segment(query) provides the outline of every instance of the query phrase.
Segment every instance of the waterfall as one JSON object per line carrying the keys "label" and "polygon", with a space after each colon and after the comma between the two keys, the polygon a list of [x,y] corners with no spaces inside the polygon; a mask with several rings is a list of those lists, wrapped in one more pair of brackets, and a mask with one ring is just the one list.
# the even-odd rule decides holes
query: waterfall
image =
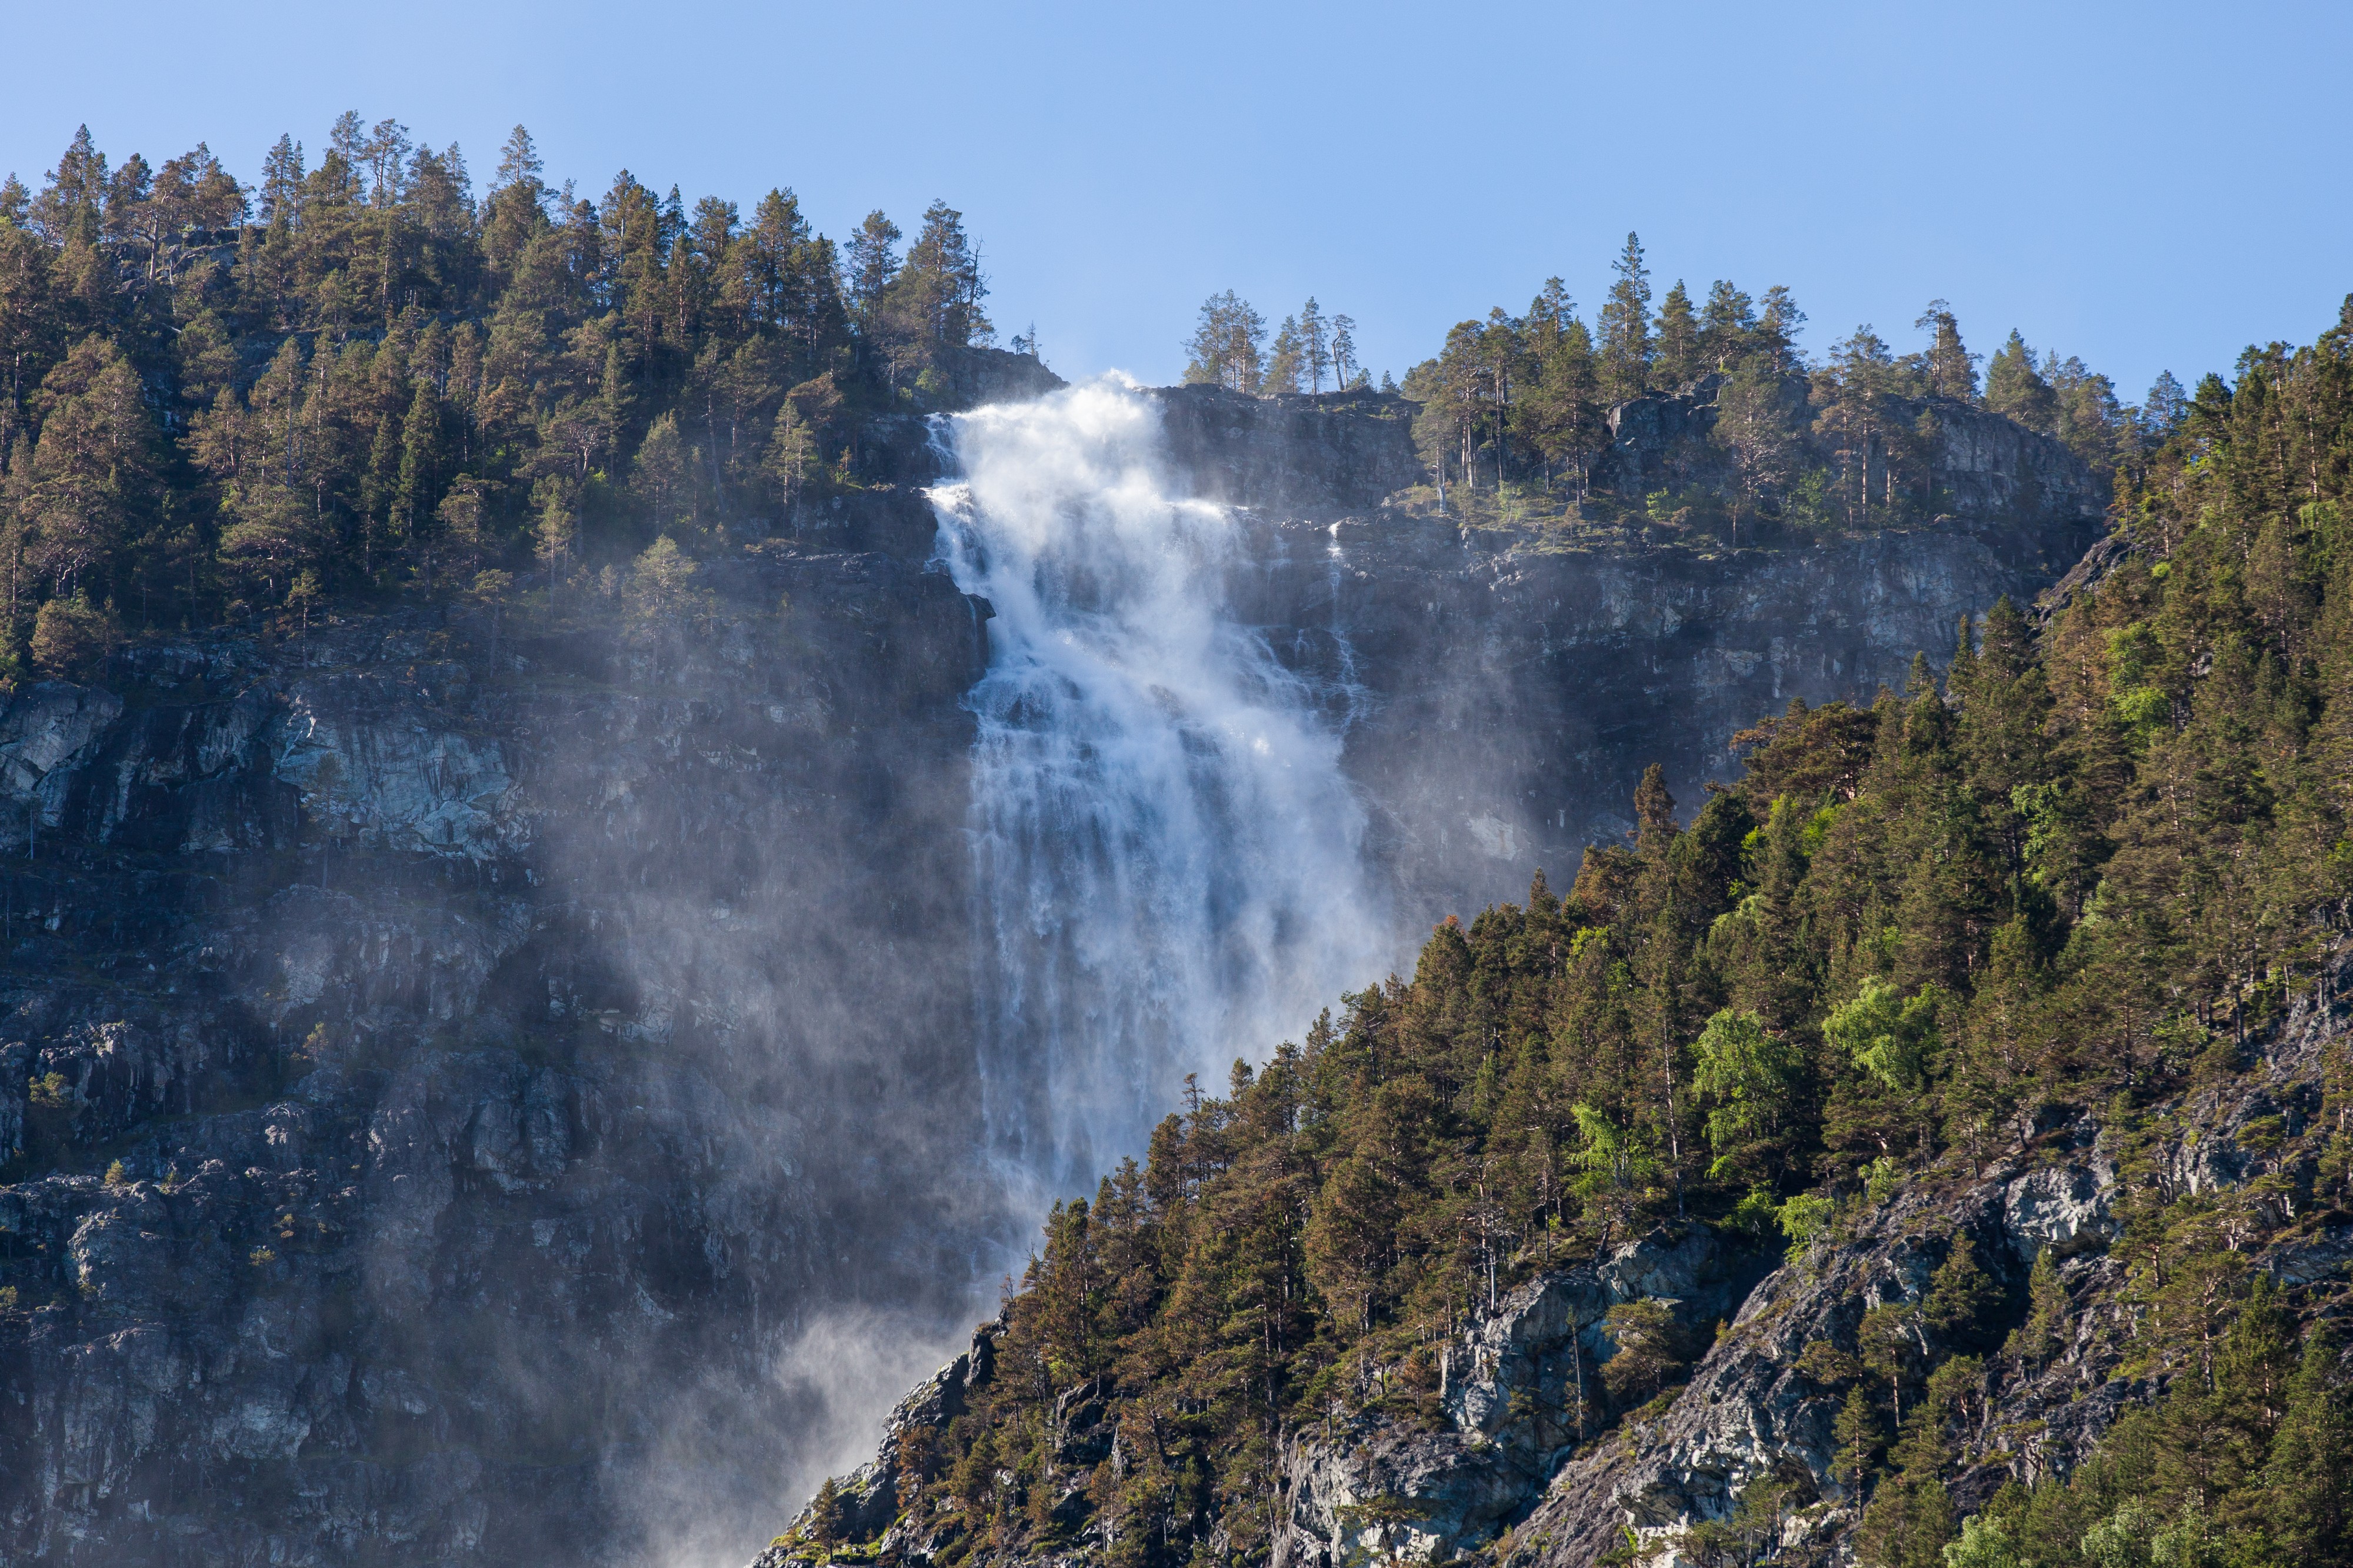
{"label": "waterfall", "polygon": [[978,978],[984,1114],[994,1156],[1031,1201],[1086,1189],[1119,1156],[1142,1153],[1153,1122],[1176,1106],[1187,1073],[1220,1095],[1236,1057],[1261,1058],[1346,989],[1372,980],[1388,933],[1360,863],[1366,814],[1344,773],[1333,693],[1281,663],[1262,632],[1236,619],[1226,588],[1228,570],[1243,565],[1240,521],[1228,509],[1181,495],[1166,460],[1158,405],[1128,382],[1104,379],[1025,404],[984,407],[941,422],[952,477],[933,490],[943,559],[961,587],[993,605],[988,668],[966,700],[977,721],[970,816],[983,973]]}

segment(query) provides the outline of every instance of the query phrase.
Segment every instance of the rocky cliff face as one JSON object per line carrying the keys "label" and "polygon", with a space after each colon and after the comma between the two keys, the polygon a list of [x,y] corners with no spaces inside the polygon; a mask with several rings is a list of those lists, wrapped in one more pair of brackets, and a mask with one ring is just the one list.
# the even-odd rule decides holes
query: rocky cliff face
{"label": "rocky cliff face", "polygon": [[[1659,762],[1687,809],[1708,782],[1732,776],[1731,736],[1795,700],[1868,700],[1882,684],[1901,690],[1914,655],[1949,658],[1963,615],[1981,615],[2004,595],[2029,603],[2071,567],[2102,532],[2100,486],[2065,449],[1999,416],[1941,404],[1937,489],[1953,509],[1927,526],[1852,536],[1778,536],[1766,547],[1729,548],[1713,541],[1603,542],[1552,527],[1469,527],[1392,502],[1392,489],[1419,477],[1403,403],[1372,396],[1256,400],[1192,387],[1166,396],[1173,453],[1212,496],[1250,504],[1251,538],[1233,588],[1240,613],[1347,700],[1348,765],[1376,808],[1378,846],[1410,924],[1523,892],[1534,869],[1573,868],[1587,843],[1616,841],[1630,826],[1630,795],[1643,768]],[[1667,464],[1686,464],[1714,410],[1696,396],[1659,396],[1620,407],[1605,482],[1636,489]]]}
{"label": "rocky cliff face", "polygon": [[[697,580],[712,595],[652,621],[581,589],[549,616],[440,605],[269,642],[219,635],[131,648],[99,686],[24,686],[0,706],[0,1561],[93,1563],[627,1562],[774,1521],[778,1489],[831,1455],[828,1410],[854,1407],[961,1313],[1011,1220],[974,1162],[963,694],[986,661],[987,610],[928,565],[935,453],[919,424],[875,429],[859,459],[873,487],[803,511],[786,537],[721,553]],[[1293,663],[1328,674],[1405,914],[1475,905],[1612,831],[1640,767],[1663,758],[1687,793],[1723,766],[1722,741],[1763,709],[1866,690],[2000,592],[2026,593],[2065,568],[2088,521],[2070,505],[1778,552],[1567,551],[1535,535],[1472,533],[1380,503],[1414,472],[1401,405],[1378,398],[1253,401],[1188,390],[1165,396],[1172,460],[1202,493],[1251,507],[1232,580],[1236,604]],[[1398,1448],[1397,1474],[1457,1477],[1461,1546],[1508,1522],[1561,1442],[1510,1425],[1514,1378],[1548,1392],[1595,1344],[1594,1310],[1674,1268],[1729,1291],[1742,1265],[1662,1237],[1545,1292],[1463,1360],[1459,1445]],[[1326,1551],[1356,1447],[1302,1447],[1298,1552]]]}
{"label": "rocky cliff face", "polygon": [[[1730,1247],[1702,1227],[1663,1230],[1618,1247],[1604,1258],[1546,1276],[1514,1292],[1442,1357],[1442,1405],[1451,1426],[1431,1433],[1366,1417],[1299,1435],[1287,1451],[1283,1484],[1287,1517],[1274,1553],[1278,1568],[1342,1568],[1367,1553],[1442,1563],[1485,1546],[1526,1516],[1532,1500],[1599,1420],[1606,1401],[1599,1373],[1616,1350],[1603,1321],[1612,1306],[1644,1300],[1666,1301],[1686,1332],[1701,1331],[1736,1309],[1759,1273],[1762,1253],[1736,1240]],[[1411,1500],[1410,1507],[1382,1519],[1373,1506],[1397,1498]]]}
{"label": "rocky cliff face", "polygon": [[431,611],[324,629],[276,647],[213,639],[137,649],[111,692],[49,684],[18,690],[5,711],[0,881],[9,928],[0,1121],[13,1184],[0,1190],[7,1310],[0,1558],[10,1562],[539,1561],[628,1555],[666,1470],[719,1489],[697,1504],[725,1517],[730,1470],[703,1469],[714,1446],[813,1415],[770,1363],[816,1307],[874,1300],[941,1313],[970,1274],[941,1219],[994,1223],[961,1203],[943,1110],[956,1100],[962,954],[927,948],[960,914],[961,694],[984,657],[979,609],[915,562],[785,546],[726,563],[713,624],[691,635],[617,635],[605,605],[536,629],[519,617]]}

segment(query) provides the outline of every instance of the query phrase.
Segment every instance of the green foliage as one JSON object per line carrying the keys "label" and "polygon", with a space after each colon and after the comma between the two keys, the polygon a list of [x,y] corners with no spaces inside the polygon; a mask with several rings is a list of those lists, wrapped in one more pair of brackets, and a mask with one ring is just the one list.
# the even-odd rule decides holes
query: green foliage
{"label": "green foliage", "polygon": [[1792,1261],[1810,1252],[1815,1243],[1826,1234],[1836,1214],[1837,1206],[1835,1200],[1821,1193],[1807,1193],[1797,1195],[1780,1205],[1777,1216],[1778,1223],[1789,1244],[1788,1254]]}
{"label": "green foliage", "polygon": [[1826,1391],[1852,1383],[1862,1375],[1862,1368],[1853,1357],[1825,1339],[1809,1342],[1793,1364],[1794,1370]]}
{"label": "green foliage", "polygon": [[1850,1389],[1841,1404],[1834,1424],[1835,1450],[1830,1471],[1832,1479],[1852,1490],[1858,1490],[1870,1477],[1885,1445],[1885,1430],[1877,1407],[1866,1391],[1859,1385]]}
{"label": "green foliage", "polygon": [[54,679],[75,679],[94,675],[121,635],[111,615],[90,604],[86,591],[77,590],[70,598],[51,599],[39,606],[30,641],[33,664],[41,674]]}
{"label": "green foliage", "polygon": [[1757,1146],[1778,1137],[1800,1081],[1802,1058],[1794,1041],[1769,1034],[1755,1013],[1724,1009],[1713,1015],[1693,1048],[1694,1089],[1716,1102],[1705,1123],[1708,1140],[1717,1157],[1710,1174],[1721,1175],[1736,1168]]}
{"label": "green foliage", "polygon": [[898,228],[874,213],[844,252],[812,229],[790,190],[771,190],[746,213],[715,196],[687,205],[622,174],[594,201],[548,184],[528,134],[517,127],[486,190],[474,188],[459,149],[420,146],[391,121],[340,125],[314,163],[290,135],[267,153],[251,195],[202,146],[153,170],[135,156],[114,171],[83,132],[36,194],[0,213],[0,573],[6,580],[0,671],[87,678],[120,636],[264,616],[296,630],[337,609],[539,570],[554,588],[570,563],[625,561],[662,532],[697,548],[727,531],[768,531],[845,457],[857,417],[936,405],[956,395],[972,348],[993,342],[977,250],[957,210],[934,202],[901,258]]}
{"label": "green foliage", "polygon": [[1230,391],[1251,394],[1259,392],[1265,376],[1265,318],[1230,289],[1210,297],[1201,308],[1195,332],[1184,346],[1189,357],[1184,378],[1188,384],[1219,385]]}
{"label": "green foliage", "polygon": [[[1900,1568],[2105,1562],[2344,1564],[2353,1520],[2353,1405],[2333,1331],[2249,1268],[2267,1240],[2352,1196],[2353,1057],[2332,1046],[2322,1110],[2249,1122],[2244,1143],[2274,1165],[2231,1199],[2181,1193],[2170,1159],[2191,1129],[2158,1125],[2150,1108],[2251,1072],[2253,1038],[2341,947],[2353,859],[2353,563],[2340,517],[2353,460],[2353,305],[2312,348],[2258,353],[2167,415],[2161,442],[2116,459],[2125,558],[2040,625],[2005,601],[1966,627],[1942,673],[1922,658],[1900,695],[1789,710],[1738,735],[1742,777],[1683,822],[1656,770],[1637,789],[1629,843],[1590,847],[1566,898],[1549,888],[1433,930],[1410,975],[1374,985],[1157,1128],[1148,1155],[1056,1211],[1007,1313],[997,1378],[937,1440],[900,1501],[988,1528],[998,1551],[1044,1554],[1041,1493],[1076,1498],[1132,1562],[1174,1564],[1219,1538],[1242,1562],[1263,1555],[1286,1435],[1364,1412],[1433,1428],[1465,1334],[1514,1286],[1654,1225],[1712,1225],[1735,1247],[1777,1235],[1795,1265],[1834,1268],[1849,1234],[1897,1222],[1939,1262],[1915,1292],[1878,1291],[1847,1339],[1807,1345],[1796,1371],[1832,1414],[1838,1500],[1862,1509],[1857,1555]],[[2126,1375],[2163,1389],[2069,1477],[2008,1489],[1956,1534],[1957,1477],[2016,1438],[1991,1421],[1999,1390],[2067,1375],[2052,1363],[2080,1331],[2058,1261],[2038,1258],[2020,1289],[1970,1235],[1928,1230],[1929,1201],[2022,1159],[2071,1111],[2094,1115],[2122,1174],[2125,1228],[2095,1288],[2118,1297],[2083,1333],[2129,1333]],[[1613,1313],[1611,1361],[1569,1368],[1570,1409],[1521,1413],[1576,1443],[1681,1375],[1687,1330],[1659,1302]],[[1454,343],[1461,399],[1433,430],[1449,459],[1475,473],[1518,435],[1472,378],[1508,324],[1489,320]],[[1062,1396],[1102,1401],[1122,1459],[1081,1471],[1039,1437]],[[1841,346],[1846,420],[1884,419],[1905,363],[1853,339]],[[1563,385],[1597,374],[1554,289],[1535,313]],[[2033,397],[2021,349],[1989,370],[1987,395]],[[1940,396],[1959,397],[1969,365],[1938,323]],[[1766,332],[1762,312],[1726,298],[1722,331]],[[2033,366],[2063,428],[2068,369]],[[1621,373],[1640,356],[1630,328],[1611,342]],[[1582,440],[1566,415],[1543,439]]]}
{"label": "green foliage", "polygon": [[639,630],[651,631],[695,624],[708,617],[714,606],[711,594],[693,585],[700,567],[664,534],[639,555],[631,569],[625,595],[628,615]]}
{"label": "green foliage", "polygon": [[841,1489],[834,1479],[828,1478],[821,1485],[809,1508],[808,1537],[818,1548],[830,1549],[841,1541],[843,1532],[843,1500]]}
{"label": "green foliage", "polygon": [[1733,1208],[1725,1217],[1726,1226],[1749,1236],[1762,1238],[1778,1228],[1782,1205],[1775,1200],[1768,1190],[1754,1186]]}
{"label": "green foliage", "polygon": [[2026,1321],[2016,1331],[2009,1352],[2029,1364],[2040,1363],[2057,1352],[2069,1337],[2067,1296],[2048,1247],[2037,1251],[2028,1282],[2029,1310]]}
{"label": "green foliage", "polygon": [[1935,1024],[1944,998],[1933,986],[1910,998],[1902,997],[1894,986],[1876,976],[1865,977],[1856,996],[1831,1013],[1822,1025],[1825,1036],[1887,1089],[1915,1093],[1924,1086],[1938,1038]]}
{"label": "green foliage", "polygon": [[[1520,518],[1526,497],[1565,491],[1566,512],[1677,534],[1694,524],[1736,545],[1774,530],[1806,532],[1928,523],[1945,510],[1936,477],[1948,426],[1962,409],[1989,409],[2063,444],[2102,477],[2140,463],[2178,428],[2179,385],[2162,377],[2144,410],[2121,404],[2111,383],[2073,358],[2035,357],[2015,334],[1989,367],[1983,388],[1951,307],[1934,300],[1914,324],[1929,338],[1921,351],[1902,354],[1864,326],[1811,362],[1796,344],[1806,318],[1784,285],[1754,299],[1727,279],[1715,280],[1702,307],[1679,279],[1652,308],[1651,275],[1640,237],[1630,233],[1610,265],[1614,277],[1588,327],[1559,278],[1549,279],[1521,316],[1497,307],[1451,326],[1435,355],[1409,371],[1402,390],[1421,406],[1413,425],[1417,446],[1441,495],[1454,484],[1493,500],[1453,508],[1468,517]],[[1229,293],[1210,300],[1188,350],[1187,378],[1248,390],[1293,390],[1304,363],[1305,317],[1287,321],[1264,360],[1265,322]],[[1641,499],[1592,495],[1592,468],[1609,443],[1611,406],[1655,394],[1691,398],[1704,437],[1652,472]]]}
{"label": "green foliage", "polygon": [[1966,1347],[1980,1342],[1986,1326],[2002,1302],[2001,1287],[1978,1264],[1973,1239],[1966,1232],[1955,1237],[1946,1258],[1932,1276],[1923,1311],[1929,1328],[1948,1346]]}

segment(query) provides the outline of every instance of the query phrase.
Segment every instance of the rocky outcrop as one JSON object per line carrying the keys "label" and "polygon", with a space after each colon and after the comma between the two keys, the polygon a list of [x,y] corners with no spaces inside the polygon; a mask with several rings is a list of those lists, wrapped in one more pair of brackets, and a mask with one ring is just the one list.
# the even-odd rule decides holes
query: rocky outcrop
{"label": "rocky outcrop", "polygon": [[1365,1556],[1443,1562],[1486,1546],[1527,1512],[1564,1458],[1601,1424],[1607,1402],[1599,1373],[1615,1352],[1603,1321],[1612,1306],[1644,1299],[1668,1302],[1687,1332],[1701,1331],[1736,1308],[1755,1276],[1755,1249],[1725,1243],[1703,1227],[1656,1232],[1590,1265],[1545,1276],[1514,1291],[1443,1356],[1441,1401],[1450,1426],[1432,1433],[1364,1415],[1303,1432],[1291,1441],[1284,1458],[1286,1521],[1273,1552],[1276,1568],[1340,1568]]}
{"label": "rocky outcrop", "polygon": [[2002,1194],[2001,1231],[2021,1260],[2029,1262],[2045,1249],[2059,1259],[2104,1249],[2122,1230],[2112,1202],[2117,1178],[2114,1164],[2094,1149],[2089,1158],[2080,1163],[2042,1167],[2010,1180]]}
{"label": "rocky outcrop", "polygon": [[[1819,1340],[1852,1352],[1862,1313],[1883,1303],[1920,1300],[1957,1236],[1971,1236],[1981,1258],[2010,1255],[2000,1226],[2001,1187],[1985,1185],[1957,1195],[1915,1189],[1871,1217],[1866,1237],[1779,1268],[1749,1297],[1672,1405],[1654,1420],[1635,1423],[1559,1470],[1516,1538],[1521,1551],[1547,1562],[1589,1563],[1622,1542],[1630,1527],[1644,1542],[1662,1546],[1699,1519],[1728,1518],[1740,1491],[1758,1480],[1798,1475],[1810,1501],[1841,1497],[1829,1472],[1836,1447],[1832,1433],[1839,1389],[1813,1383],[1798,1365],[1804,1348]],[[2012,1262],[2003,1277],[2015,1285],[2023,1270]]]}
{"label": "rocky outcrop", "polygon": [[[1494,1513],[1514,1525],[1504,1561],[1588,1568],[1636,1539],[1648,1561],[1666,1562],[1693,1524],[1728,1519],[1749,1486],[1770,1481],[1785,1497],[1784,1542],[1834,1545],[1856,1519],[1861,1500],[1831,1476],[1839,1385],[1815,1381],[1802,1354],[1818,1342],[1852,1354],[1862,1313],[1883,1303],[1921,1301],[1937,1268],[1963,1237],[2007,1300],[1978,1332],[1989,1347],[2023,1317],[2025,1273],[2038,1250],[2050,1250],[2069,1300],[2061,1342],[2042,1351],[1989,1354],[1986,1404],[1951,1491],[1962,1513],[1982,1504],[2002,1482],[2069,1471],[2126,1409],[2159,1391],[2160,1380],[2122,1372],[2137,1310],[2124,1298],[2125,1268],[2106,1249],[2119,1233],[2119,1176],[2099,1126],[2088,1121],[2043,1133],[1978,1179],[1922,1184],[1876,1205],[1857,1198],[1842,1231],[1773,1270],[1751,1291],[1671,1405],[1577,1452],[1520,1493],[1523,1514]],[[2263,1043],[2263,1072],[2198,1091],[2154,1114],[2170,1131],[2158,1151],[2168,1194],[2206,1183],[2226,1188],[2253,1263],[2287,1287],[2343,1280],[2353,1265],[2353,1224],[2309,1213],[2311,1172],[2275,1136],[2318,1109],[2323,1052],[2353,1014],[2342,997],[2353,960],[2341,957]],[[1427,1478],[1390,1468],[1381,1479],[1433,1520],[1452,1519],[1453,1493]],[[1514,1406],[1525,1433],[1490,1432],[1499,1447],[1541,1442],[1563,1405],[1535,1396]],[[1429,1531],[1393,1541],[1403,1555],[1440,1562],[1459,1541]],[[1324,1552],[1328,1533],[1293,1510],[1294,1552]],[[1385,1450],[1377,1433],[1358,1445],[1372,1465]]]}
{"label": "rocky outcrop", "polygon": [[1869,701],[1882,685],[1901,690],[1915,654],[1949,659],[1962,616],[1981,615],[2005,595],[2023,604],[2061,574],[2095,532],[2095,521],[2078,517],[2011,531],[1959,521],[1768,549],[1708,552],[1682,549],[1566,549],[1541,536],[1462,530],[1392,510],[1359,517],[1270,525],[1237,595],[1285,654],[1328,691],[1347,729],[1346,766],[1368,794],[1379,844],[1414,923],[1523,892],[1534,869],[1562,875],[1589,842],[1616,842],[1630,826],[1631,793],[1644,767],[1661,763],[1676,796],[1688,804],[1737,772],[1731,737],[1795,700]]}
{"label": "rocky outcrop", "polygon": [[[838,1541],[881,1542],[878,1552],[906,1545],[923,1531],[921,1521],[900,1519],[902,1489],[910,1493],[922,1479],[910,1471],[967,1406],[969,1396],[991,1381],[996,1348],[1006,1326],[1000,1319],[976,1328],[969,1350],[959,1354],[902,1399],[887,1417],[875,1456],[850,1474],[823,1505],[814,1500],[754,1563],[751,1568],[781,1568],[797,1557],[805,1559],[821,1533]],[[1092,1385],[1083,1385],[1066,1395],[1055,1413],[1056,1440],[1066,1447],[1073,1426],[1090,1424],[1082,1398]],[[818,1521],[820,1505],[829,1510],[831,1517]]]}

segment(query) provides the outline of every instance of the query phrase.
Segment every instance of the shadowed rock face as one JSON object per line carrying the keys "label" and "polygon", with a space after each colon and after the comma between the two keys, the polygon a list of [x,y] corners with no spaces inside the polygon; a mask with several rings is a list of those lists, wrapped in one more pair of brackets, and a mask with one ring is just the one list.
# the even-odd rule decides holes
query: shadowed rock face
{"label": "shadowed rock face", "polygon": [[111,693],[53,685],[23,689],[5,706],[0,837],[10,958],[0,996],[0,1134],[15,1184],[0,1189],[6,1285],[2,1559],[64,1561],[544,1562],[631,1552],[663,1470],[698,1475],[699,1506],[742,1521],[776,1461],[708,1468],[723,1443],[784,1432],[811,1415],[770,1364],[812,1310],[873,1301],[936,1321],[970,1283],[970,1241],[998,1217],[963,1200],[952,1109],[964,1090],[960,695],[981,662],[980,609],[916,563],[785,548],[712,567],[724,605],[704,633],[638,638],[596,623],[555,634],[433,611],[326,628],[272,648],[221,638],[137,650]]}
{"label": "shadowed rock face", "polygon": [[1949,658],[1962,615],[1981,614],[2005,595],[2025,602],[2064,570],[2092,533],[2089,519],[2060,518],[2013,530],[1955,523],[1784,549],[1719,553],[1547,551],[1541,542],[1463,534],[1426,521],[1377,512],[1363,519],[1271,530],[1283,563],[1263,576],[1252,616],[1336,678],[1345,658],[1362,706],[1349,731],[1348,766],[1371,796],[1408,910],[1418,917],[1522,894],[1534,869],[1572,870],[1587,843],[1617,841],[1631,826],[1630,798],[1643,767],[1658,762],[1688,811],[1707,782],[1733,776],[1732,735],[1792,700],[1869,700],[1881,684],[1901,690],[1914,654]]}
{"label": "shadowed rock face", "polygon": [[[856,1312],[893,1378],[960,1316],[1009,1225],[976,1165],[963,694],[985,665],[987,609],[928,566],[935,455],[919,422],[880,427],[860,457],[878,488],[802,511],[786,538],[707,563],[708,620],[651,629],[585,595],[557,620],[437,605],[271,643],[220,635],[140,646],[119,658],[103,688],[28,684],[0,704],[0,1560],[95,1564],[267,1560],[375,1563],[631,1561],[705,1524],[731,1542],[773,1527],[791,1476],[829,1459],[822,1392],[776,1373],[787,1347]],[[1190,388],[1165,395],[1171,460],[1201,493],[1250,507],[1229,591],[1285,660],[1327,677],[1401,922],[1507,895],[1616,829],[1641,767],[1662,759],[1685,798],[1728,764],[1722,742],[1764,710],[1863,690],[1947,641],[1957,616],[2055,578],[2087,525],[2064,508],[1784,551],[1556,552],[1538,537],[1470,535],[1380,504],[1416,475],[1402,403],[1375,396],[1250,400]],[[2089,1231],[2073,1190],[2029,1205]],[[1551,1452],[1494,1435],[1516,1465]]]}
{"label": "shadowed rock face", "polygon": [[[1797,699],[1869,700],[1881,684],[1901,690],[1915,653],[1948,660],[1962,615],[1981,615],[2005,595],[2024,605],[2065,573],[2101,533],[2101,487],[2066,449],[2001,417],[1940,400],[1936,492],[1952,509],[1930,525],[1850,537],[1785,538],[1766,548],[1596,546],[1541,529],[1472,529],[1383,504],[1393,489],[1419,479],[1404,402],[1370,395],[1260,400],[1196,387],[1165,395],[1172,457],[1206,495],[1251,507],[1231,591],[1240,616],[1261,626],[1280,654],[1341,691],[1349,773],[1366,788],[1406,925],[1524,892],[1533,870],[1571,871],[1588,843],[1616,841],[1631,825],[1630,798],[1644,767],[1658,762],[1688,812],[1708,781],[1732,777],[1731,736]],[[1639,496],[1645,477],[1676,465],[1704,480],[1711,405],[1698,394],[1624,405],[1600,482]]]}

